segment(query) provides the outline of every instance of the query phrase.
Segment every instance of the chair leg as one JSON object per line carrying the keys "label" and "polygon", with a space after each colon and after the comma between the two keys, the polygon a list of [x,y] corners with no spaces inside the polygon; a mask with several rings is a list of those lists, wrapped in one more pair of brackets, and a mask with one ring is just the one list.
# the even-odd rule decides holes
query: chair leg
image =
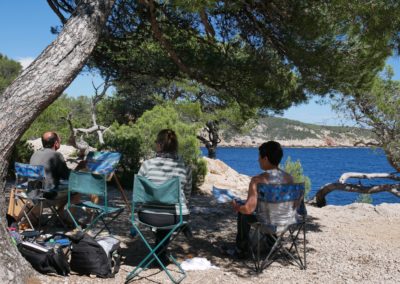
{"label": "chair leg", "polygon": [[303,230],[303,251],[304,267],[305,271],[307,269],[306,254],[306,223],[304,219]]}
{"label": "chair leg", "polygon": [[260,272],[261,272],[273,262],[272,257],[278,250],[279,247],[282,247],[281,243],[283,236],[283,234],[280,234],[278,238],[276,238],[272,235],[270,235],[274,240],[274,244],[267,256],[264,260],[261,265]]}
{"label": "chair leg", "polygon": [[148,255],[144,258],[134,270],[127,275],[125,283],[129,282],[133,279],[141,272],[145,269],[155,260],[159,263],[163,270],[164,270],[171,281],[176,284],[181,282],[186,276],[185,272],[180,265],[172,255],[167,256],[172,260],[172,262],[179,268],[179,273],[183,275],[177,279],[176,279],[171,275],[170,271],[162,262],[159,258],[156,252],[161,246],[164,240],[170,237],[175,231],[179,229],[180,225],[178,225],[170,231],[164,239],[153,248],[150,245],[146,240],[144,236],[137,226],[133,223],[132,223],[134,227],[145,244],[145,245],[150,251]]}
{"label": "chair leg", "polygon": [[109,224],[115,220],[122,212],[122,210],[118,212],[114,214],[114,215],[111,219],[107,221],[104,217],[105,217],[108,215],[104,213],[99,215],[99,217],[94,219],[91,223],[90,226],[89,226],[84,230],[86,231],[92,227],[97,221],[95,222],[96,219],[98,220],[99,218],[103,223],[104,225],[99,232],[96,233],[94,237],[95,238],[105,229],[107,229],[108,233],[111,234],[112,234],[111,230],[108,225]]}

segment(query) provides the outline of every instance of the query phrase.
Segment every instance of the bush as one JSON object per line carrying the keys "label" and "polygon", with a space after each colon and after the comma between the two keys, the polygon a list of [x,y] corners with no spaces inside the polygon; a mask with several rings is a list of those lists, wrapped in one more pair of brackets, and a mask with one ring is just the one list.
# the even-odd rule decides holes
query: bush
{"label": "bush", "polygon": [[15,147],[11,155],[10,161],[8,169],[8,177],[11,177],[15,175],[14,166],[15,162],[25,163],[29,163],[30,159],[34,151],[33,146],[30,144],[25,140],[20,140]]}
{"label": "bush", "polygon": [[134,174],[139,170],[140,162],[142,155],[141,149],[140,142],[137,137],[135,130],[131,125],[120,125],[116,123],[111,126],[112,132],[113,133],[107,132],[104,137],[105,145],[102,146],[102,150],[106,149],[110,150],[114,150],[121,153],[121,159],[119,165],[120,165],[118,170],[121,181],[127,188],[132,188]]}
{"label": "bush", "polygon": [[307,199],[310,191],[311,189],[311,183],[310,178],[304,175],[302,166],[300,161],[298,159],[296,162],[292,162],[290,156],[289,156],[286,161],[285,163],[284,170],[288,173],[294,178],[294,182],[297,183],[303,183],[304,181],[305,187],[305,194],[304,198]]}
{"label": "bush", "polygon": [[133,176],[138,170],[142,161],[149,158],[153,157],[155,154],[154,150],[156,137],[159,131],[166,128],[170,128],[176,132],[179,143],[179,153],[182,157],[187,165],[192,167],[193,173],[193,184],[194,188],[203,179],[206,172],[206,164],[200,157],[200,144],[196,136],[199,126],[196,124],[190,124],[182,122],[178,113],[171,105],[159,105],[146,112],[139,118],[135,124],[121,125],[117,123],[113,124],[109,132],[106,133],[105,138],[106,147],[112,148],[122,154],[121,166],[123,164],[124,176],[124,184],[128,183],[132,185]]}
{"label": "bush", "polygon": [[363,203],[372,204],[373,200],[372,196],[369,194],[359,194],[357,200],[354,202],[359,203]]}

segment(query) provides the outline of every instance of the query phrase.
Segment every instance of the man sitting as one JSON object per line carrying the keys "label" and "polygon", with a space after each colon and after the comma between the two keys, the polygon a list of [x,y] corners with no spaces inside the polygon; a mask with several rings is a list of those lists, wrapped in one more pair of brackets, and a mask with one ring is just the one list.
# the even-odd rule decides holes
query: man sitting
{"label": "man sitting", "polygon": [[[47,192],[44,196],[47,198],[56,200],[55,205],[60,216],[65,219],[64,212],[64,208],[67,202],[67,189],[60,186],[60,180],[68,180],[70,170],[69,170],[62,154],[56,151],[60,148],[61,140],[57,133],[53,132],[45,132],[42,136],[42,142],[43,148],[38,150],[30,157],[30,165],[40,165],[44,166],[46,180],[45,181],[44,188]],[[73,195],[71,201],[72,203],[76,203],[80,201],[79,195]]]}
{"label": "man sitting", "polygon": [[[235,253],[239,258],[245,257],[249,249],[249,234],[251,226],[250,223],[258,222],[254,213],[257,207],[257,184],[288,184],[293,183],[293,179],[290,175],[279,168],[279,164],[283,156],[283,151],[280,144],[274,141],[269,141],[262,144],[259,148],[259,157],[258,159],[260,168],[265,171],[254,177],[253,176],[249,185],[247,201],[242,205],[234,200],[232,203],[234,210],[238,213],[237,224],[236,248]],[[258,208],[258,210],[262,210],[262,208]]]}

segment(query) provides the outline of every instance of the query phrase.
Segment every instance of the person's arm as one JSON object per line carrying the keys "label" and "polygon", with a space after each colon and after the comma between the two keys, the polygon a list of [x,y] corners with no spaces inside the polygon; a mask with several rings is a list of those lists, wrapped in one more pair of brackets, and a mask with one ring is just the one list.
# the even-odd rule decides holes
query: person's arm
{"label": "person's arm", "polygon": [[148,171],[147,169],[147,165],[146,161],[144,161],[141,166],[137,174],[137,175],[141,176],[146,177]]}
{"label": "person's arm", "polygon": [[70,170],[69,170],[62,154],[57,152],[57,170],[59,175],[61,179],[68,179],[69,177]]}
{"label": "person's arm", "polygon": [[255,211],[257,204],[257,187],[258,179],[257,177],[253,177],[249,185],[248,196],[245,204],[241,205],[237,203],[234,201],[232,202],[234,210],[241,213],[242,214],[247,214],[245,215],[251,214]]}

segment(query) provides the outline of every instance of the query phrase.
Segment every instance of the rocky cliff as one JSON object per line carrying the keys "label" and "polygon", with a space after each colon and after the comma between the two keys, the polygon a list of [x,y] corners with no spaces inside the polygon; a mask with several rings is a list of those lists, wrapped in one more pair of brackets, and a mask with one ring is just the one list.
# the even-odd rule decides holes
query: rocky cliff
{"label": "rocky cliff", "polygon": [[280,142],[283,146],[290,147],[353,147],[358,141],[371,142],[375,141],[372,133],[368,130],[355,127],[341,126],[324,126],[304,123],[297,121],[282,118],[272,117],[261,118],[248,131],[243,134],[226,131],[222,133],[221,142],[218,146],[233,147],[257,147],[262,143],[269,140],[274,140]]}

